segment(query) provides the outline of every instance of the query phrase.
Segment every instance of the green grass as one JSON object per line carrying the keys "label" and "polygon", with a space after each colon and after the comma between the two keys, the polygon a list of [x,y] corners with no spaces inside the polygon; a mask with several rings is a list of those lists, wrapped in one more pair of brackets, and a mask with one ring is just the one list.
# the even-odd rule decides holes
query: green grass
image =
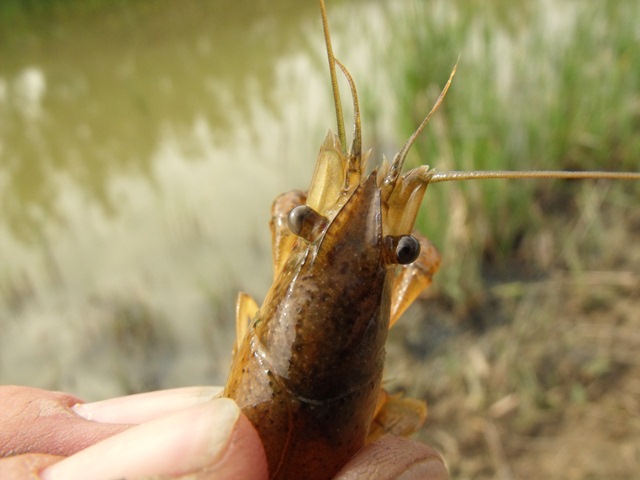
{"label": "green grass", "polygon": [[[427,112],[460,54],[458,73],[443,106],[414,148],[412,159],[416,163],[427,163],[441,170],[503,169],[638,170],[640,145],[640,51],[637,47],[637,22],[640,6],[634,1],[557,3],[558,11],[542,12],[542,7],[519,4],[503,10],[459,0],[437,10],[428,2],[416,2],[413,15],[398,20],[404,27],[394,42],[394,54],[402,56],[406,68],[398,71],[395,83],[399,88],[401,129],[406,139]],[[512,270],[513,263],[517,263],[518,275],[539,274],[551,264],[561,264],[573,269],[586,268],[590,255],[608,247],[604,242],[599,245],[568,239],[563,240],[586,250],[575,257],[558,245],[558,257],[549,261],[535,257],[542,237],[553,221],[547,213],[559,214],[569,236],[583,208],[581,201],[597,195],[604,209],[632,210],[640,192],[639,184],[594,182],[534,181],[495,180],[478,183],[432,185],[427,191],[418,227],[443,249],[444,266],[438,277],[446,295],[465,304],[480,296],[488,270]],[[599,195],[584,188],[605,189],[607,195]],[[553,19],[567,24],[554,29]],[[591,229],[608,227],[595,222]]]}

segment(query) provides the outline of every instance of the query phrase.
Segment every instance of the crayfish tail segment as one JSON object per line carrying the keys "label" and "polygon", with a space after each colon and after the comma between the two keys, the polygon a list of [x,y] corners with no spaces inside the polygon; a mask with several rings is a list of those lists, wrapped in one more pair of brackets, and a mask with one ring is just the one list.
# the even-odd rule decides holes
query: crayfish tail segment
{"label": "crayfish tail segment", "polygon": [[366,440],[366,444],[370,444],[386,434],[391,434],[401,436],[408,436],[417,431],[425,422],[427,415],[427,407],[426,402],[416,399],[402,397],[402,394],[390,395],[381,388],[381,393],[376,410],[375,416],[373,420]]}
{"label": "crayfish tail segment", "polygon": [[233,349],[233,355],[234,357],[246,335],[251,321],[259,309],[259,306],[251,296],[244,292],[239,292],[236,303],[236,340]]}
{"label": "crayfish tail segment", "polygon": [[441,261],[441,255],[431,241],[415,230],[412,235],[420,242],[420,253],[417,259],[412,263],[400,266],[392,285],[390,320],[390,328],[397,321],[406,310],[431,283],[434,274],[438,271]]}

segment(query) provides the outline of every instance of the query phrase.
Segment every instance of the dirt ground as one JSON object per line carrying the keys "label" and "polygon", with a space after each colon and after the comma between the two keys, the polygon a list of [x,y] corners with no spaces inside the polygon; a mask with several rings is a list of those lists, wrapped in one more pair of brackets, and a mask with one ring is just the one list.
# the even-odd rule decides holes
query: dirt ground
{"label": "dirt ground", "polygon": [[389,349],[390,383],[410,395],[425,398],[429,406],[429,419],[417,437],[442,451],[454,479],[562,478],[567,479],[613,478],[618,479],[638,478],[640,470],[640,243],[640,233],[631,231],[629,247],[619,253],[619,264],[611,270],[591,270],[575,276],[558,267],[540,279],[499,282],[488,289],[484,301],[462,321],[452,307],[436,293],[423,303],[421,312],[413,313],[413,321],[401,322],[392,331]]}

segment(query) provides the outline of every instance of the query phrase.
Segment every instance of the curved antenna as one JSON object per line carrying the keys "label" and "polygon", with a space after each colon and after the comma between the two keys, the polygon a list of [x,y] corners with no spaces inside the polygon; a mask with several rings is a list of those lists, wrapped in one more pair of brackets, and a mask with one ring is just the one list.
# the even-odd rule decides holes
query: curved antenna
{"label": "curved antenna", "polygon": [[332,88],[337,122],[338,136],[341,143],[342,152],[346,154],[346,138],[343,115],[335,66],[335,58],[333,52],[331,41],[325,4],[324,0],[320,0],[320,5],[326,48],[329,65]]}
{"label": "curved antenna", "polygon": [[360,159],[362,150],[361,120],[357,92],[355,84],[350,74],[344,65],[336,58],[333,58],[345,76],[349,84],[353,100],[354,122],[354,135],[350,153],[350,157]]}
{"label": "curved antenna", "polygon": [[457,69],[458,63],[457,60],[446,84],[437,99],[434,105],[428,115],[424,119],[418,128],[411,136],[399,152],[395,156],[387,174],[384,180],[384,183],[394,185],[401,172],[405,160],[410,148],[421,133],[433,115],[442,103],[452,82],[452,81]]}
{"label": "curved antenna", "polygon": [[628,180],[640,180],[640,173],[632,172],[587,171],[450,171],[446,172],[434,172],[430,178],[429,183],[435,183],[449,181],[473,180],[486,179],[605,179]]}

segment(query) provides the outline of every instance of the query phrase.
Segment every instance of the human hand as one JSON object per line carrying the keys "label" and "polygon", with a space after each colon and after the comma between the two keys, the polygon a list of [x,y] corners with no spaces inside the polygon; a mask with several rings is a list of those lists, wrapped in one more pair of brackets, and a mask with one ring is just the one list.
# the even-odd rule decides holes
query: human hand
{"label": "human hand", "polygon": [[133,478],[147,477],[178,478],[182,477],[216,479],[246,478],[267,479],[266,457],[257,432],[232,400],[221,398],[211,399],[223,390],[218,387],[194,387],[139,394],[86,404],[68,394],[23,387],[0,387],[0,478],[53,480]]}
{"label": "human hand", "polygon": [[[265,455],[256,431],[234,402],[228,399],[211,399],[222,391],[220,387],[193,387],[128,396],[87,404],[68,394],[23,387],[0,387],[0,478],[24,479],[131,478],[152,476],[165,478],[248,479],[262,480],[268,477]],[[400,474],[411,475],[402,478],[446,479],[446,470],[439,455],[428,447],[407,439],[388,436],[381,439],[358,453],[335,479],[344,480],[397,478]]]}

